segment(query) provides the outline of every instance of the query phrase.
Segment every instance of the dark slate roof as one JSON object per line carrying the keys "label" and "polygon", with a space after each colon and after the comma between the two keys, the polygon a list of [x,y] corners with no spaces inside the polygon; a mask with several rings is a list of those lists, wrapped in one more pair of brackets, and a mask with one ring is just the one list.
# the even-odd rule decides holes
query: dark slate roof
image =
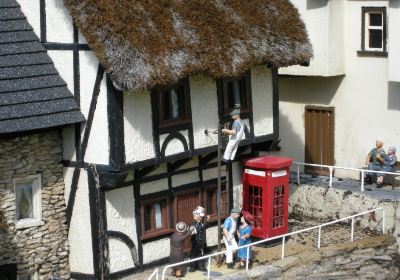
{"label": "dark slate roof", "polygon": [[0,0],[0,135],[57,127],[85,121],[73,96],[55,68],[51,59],[44,48],[15,0]]}

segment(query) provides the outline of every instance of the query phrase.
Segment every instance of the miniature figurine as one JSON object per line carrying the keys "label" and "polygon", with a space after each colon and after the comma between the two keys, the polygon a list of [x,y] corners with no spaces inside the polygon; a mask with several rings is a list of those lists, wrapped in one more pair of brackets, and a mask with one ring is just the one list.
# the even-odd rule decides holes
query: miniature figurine
{"label": "miniature figurine", "polygon": [[243,122],[240,117],[240,110],[241,109],[237,108],[230,113],[230,115],[234,121],[232,125],[232,129],[231,130],[224,128],[221,132],[229,135],[229,141],[226,148],[223,156],[221,160],[225,162],[232,161],[234,160],[239,144],[243,137],[244,133],[245,126]]}
{"label": "miniature figurine", "polygon": [[240,209],[234,208],[233,208],[229,217],[225,219],[223,227],[223,239],[227,250],[226,255],[226,259],[227,267],[232,269],[234,265],[233,260],[233,254],[235,250],[236,250],[238,246],[235,237],[235,233],[237,229],[237,220],[239,217],[241,212]]}
{"label": "miniature figurine", "polygon": [[[192,234],[191,239],[191,243],[192,247],[190,253],[190,259],[197,258],[204,255],[204,251],[206,246],[206,228],[207,228],[210,216],[208,215],[206,216],[207,220],[204,224],[204,220],[206,209],[200,206],[198,206],[193,212],[193,221],[191,225],[195,230]],[[206,271],[204,263],[204,260],[201,260],[190,263],[190,272],[193,272],[197,270]]]}
{"label": "miniature figurine", "polygon": [[[184,222],[180,222],[176,224],[176,230],[172,236],[170,240],[170,244],[171,248],[170,253],[170,263],[176,263],[184,261],[185,256],[183,250],[183,244],[186,239],[195,231],[194,227],[187,228],[186,224]],[[172,275],[178,277],[184,277],[187,268],[183,265],[181,266],[177,266],[172,269]]]}
{"label": "miniature figurine", "polygon": [[[371,150],[367,156],[365,164],[368,165],[368,169],[370,170],[379,171],[382,169],[382,165],[384,161],[386,154],[382,147],[383,147],[383,141],[381,140],[376,140],[376,147]],[[366,181],[372,184],[372,180],[371,176],[372,174],[367,173],[366,177]]]}
{"label": "miniature figurine", "polygon": [[[253,215],[246,211],[242,211],[241,224],[238,230],[239,243],[239,247],[245,245],[250,244],[251,242],[250,238],[254,221]],[[249,250],[249,256],[247,256],[247,248],[242,248],[238,250],[237,258],[241,260],[240,261],[239,269],[241,269],[245,268],[247,259],[251,259],[252,253],[250,247]]]}
{"label": "miniature figurine", "polygon": [[[387,155],[384,158],[384,160],[383,165],[381,170],[387,172],[394,172],[394,167],[396,164],[397,158],[395,154],[396,154],[396,148],[392,146],[390,147],[389,147]],[[378,174],[377,182],[378,184],[382,184],[383,182],[384,175],[382,174]]]}

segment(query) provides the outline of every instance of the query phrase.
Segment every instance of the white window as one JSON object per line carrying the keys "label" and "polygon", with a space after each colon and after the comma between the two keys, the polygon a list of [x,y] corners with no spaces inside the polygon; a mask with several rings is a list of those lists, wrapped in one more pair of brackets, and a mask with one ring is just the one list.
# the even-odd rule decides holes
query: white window
{"label": "white window", "polygon": [[25,228],[29,227],[38,226],[44,224],[42,220],[42,210],[41,187],[41,177],[39,174],[20,179],[14,179],[15,202],[16,210],[15,222],[16,228]]}
{"label": "white window", "polygon": [[386,52],[386,7],[363,7],[363,42],[362,51]]}

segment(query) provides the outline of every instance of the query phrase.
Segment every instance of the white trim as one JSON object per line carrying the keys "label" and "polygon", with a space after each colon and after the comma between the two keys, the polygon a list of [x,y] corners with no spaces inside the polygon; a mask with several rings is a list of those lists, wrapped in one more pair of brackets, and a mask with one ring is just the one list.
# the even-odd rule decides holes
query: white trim
{"label": "white trim", "polygon": [[[26,228],[43,225],[44,223],[42,220],[42,206],[41,185],[41,174],[31,175],[24,178],[13,178],[14,190],[15,195],[16,191],[17,184],[24,183],[32,183],[32,196],[33,194],[32,203],[32,212],[33,218],[17,220],[17,206],[16,204],[15,219],[15,228],[18,229]],[[15,199],[15,205],[17,202]]]}
{"label": "white trim", "polygon": [[263,177],[265,177],[265,171],[261,171],[249,169],[245,169],[245,173],[247,174]]}
{"label": "white trim", "polygon": [[[365,43],[364,41],[365,50],[372,51],[384,51],[384,21],[386,20],[384,17],[384,12],[382,11],[372,11],[368,12],[365,12],[365,26],[364,33]],[[382,32],[382,36],[381,41],[382,47],[380,48],[370,48],[369,45],[369,31],[371,30],[381,30]],[[370,26],[369,21],[370,23],[370,15],[372,14],[379,14],[383,17],[382,18],[381,26]]]}
{"label": "white trim", "polygon": [[287,171],[285,170],[280,170],[278,171],[272,172],[272,177],[281,177],[287,175]]}

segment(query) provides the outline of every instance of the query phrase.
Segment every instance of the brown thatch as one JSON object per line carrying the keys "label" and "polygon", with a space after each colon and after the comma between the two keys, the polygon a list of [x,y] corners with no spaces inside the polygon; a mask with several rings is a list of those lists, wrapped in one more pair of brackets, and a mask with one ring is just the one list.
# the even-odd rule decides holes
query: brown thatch
{"label": "brown thatch", "polygon": [[65,0],[65,4],[77,25],[86,38],[90,46],[113,80],[127,89],[133,90],[151,88],[156,85],[173,84],[183,77],[196,73],[205,73],[217,78],[238,75],[249,69],[252,65],[268,64],[279,67],[307,63],[312,56],[312,49],[303,23],[296,8],[287,0]]}

